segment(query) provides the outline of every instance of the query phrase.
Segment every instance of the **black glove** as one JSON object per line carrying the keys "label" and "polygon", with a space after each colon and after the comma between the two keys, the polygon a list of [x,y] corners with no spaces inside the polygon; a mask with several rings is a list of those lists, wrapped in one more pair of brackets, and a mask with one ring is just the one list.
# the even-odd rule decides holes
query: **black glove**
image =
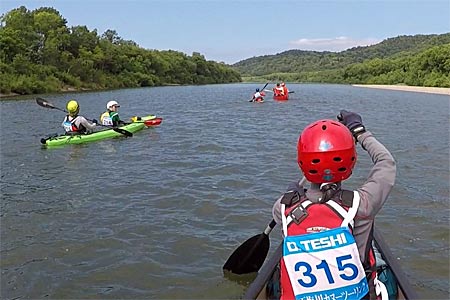
{"label": "black glove", "polygon": [[93,118],[92,123],[97,125],[98,123],[98,122],[95,118],[94,120]]}
{"label": "black glove", "polygon": [[365,132],[366,132],[365,127],[362,123],[362,119],[360,115],[356,113],[347,111],[342,109],[340,113],[337,117],[337,119],[349,129],[355,138],[356,139],[361,134]]}

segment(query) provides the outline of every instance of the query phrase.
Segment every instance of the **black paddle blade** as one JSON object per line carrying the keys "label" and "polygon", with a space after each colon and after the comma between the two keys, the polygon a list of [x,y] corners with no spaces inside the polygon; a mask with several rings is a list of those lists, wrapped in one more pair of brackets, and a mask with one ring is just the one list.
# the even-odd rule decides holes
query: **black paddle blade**
{"label": "black paddle blade", "polygon": [[113,130],[126,136],[127,137],[132,137],[133,135],[134,134],[126,130],[119,128],[113,128]]}
{"label": "black paddle blade", "polygon": [[223,270],[229,271],[235,274],[244,274],[256,272],[260,269],[264,262],[267,256],[270,246],[270,241],[268,235],[263,233],[254,236],[249,239],[236,249],[223,266]]}
{"label": "black paddle blade", "polygon": [[36,100],[37,104],[43,107],[53,109],[55,108],[55,106],[45,100],[46,99],[40,98],[36,98]]}

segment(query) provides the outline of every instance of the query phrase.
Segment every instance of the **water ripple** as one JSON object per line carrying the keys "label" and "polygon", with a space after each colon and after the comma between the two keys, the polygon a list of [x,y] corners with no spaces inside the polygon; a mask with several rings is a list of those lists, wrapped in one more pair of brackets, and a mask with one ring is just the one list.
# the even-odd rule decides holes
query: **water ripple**
{"label": "water ripple", "polygon": [[[320,118],[334,118],[341,107],[360,112],[367,127],[392,151],[398,166],[398,179],[390,198],[378,217],[377,223],[396,256],[421,295],[428,298],[448,298],[448,266],[449,244],[449,98],[437,95],[366,89],[335,85],[289,85],[296,93],[287,103],[269,101],[257,106],[247,101],[254,84],[228,85],[149,88],[70,94],[80,102],[84,115],[91,117],[103,111],[104,99],[121,99],[121,116],[156,114],[163,117],[163,125],[136,133],[131,139],[119,138],[90,144],[43,150],[38,143],[40,138],[59,129],[63,115],[29,103],[34,99],[0,102],[2,148],[0,152],[1,172],[1,295],[2,299],[45,298],[100,299],[240,299],[251,278],[228,279],[223,276],[221,267],[233,250],[246,239],[262,232],[271,219],[272,204],[289,183],[301,176],[296,163],[296,146],[298,135],[305,125]],[[354,189],[364,180],[372,163],[360,147],[357,168],[347,186]],[[67,99],[66,95],[46,95],[56,106],[63,107]],[[15,121],[17,112],[26,119],[36,120],[32,134],[27,123]],[[280,241],[279,227],[271,234],[272,246]]]}

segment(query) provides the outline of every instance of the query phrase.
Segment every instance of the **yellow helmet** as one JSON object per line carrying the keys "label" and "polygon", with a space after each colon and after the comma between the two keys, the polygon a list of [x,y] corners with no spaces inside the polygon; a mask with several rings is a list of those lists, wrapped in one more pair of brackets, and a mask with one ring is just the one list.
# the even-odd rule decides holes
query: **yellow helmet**
{"label": "yellow helmet", "polygon": [[67,106],[66,107],[69,114],[70,115],[77,115],[79,111],[79,104],[74,100],[70,100],[67,104]]}

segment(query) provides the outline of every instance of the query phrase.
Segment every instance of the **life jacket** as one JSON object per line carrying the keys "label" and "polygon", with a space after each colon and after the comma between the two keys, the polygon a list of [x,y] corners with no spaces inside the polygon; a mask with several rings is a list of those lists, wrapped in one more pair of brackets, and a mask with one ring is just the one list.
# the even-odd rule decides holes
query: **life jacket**
{"label": "life jacket", "polygon": [[77,133],[81,133],[82,130],[75,125],[75,120],[79,117],[77,116],[70,121],[69,120],[69,115],[66,115],[66,116],[62,124],[66,132],[66,133],[71,134]]}
{"label": "life jacket", "polygon": [[316,203],[309,200],[303,191],[292,191],[285,193],[281,201],[281,210],[284,236],[283,247],[283,257],[280,262],[281,299],[305,299],[340,299],[361,299],[370,294],[372,299],[376,299],[374,283],[376,276],[375,260],[372,247],[368,247],[369,251],[366,262],[361,262],[354,238],[352,234],[355,216],[359,205],[359,192],[340,190],[329,201]]}
{"label": "life jacket", "polygon": [[114,124],[111,116],[109,111],[105,111],[100,117],[100,121],[102,125],[109,126],[113,126]]}
{"label": "life jacket", "polygon": [[264,98],[262,97],[266,95],[262,92],[256,92],[253,96],[253,101],[256,102],[263,102],[264,100]]}
{"label": "life jacket", "polygon": [[274,95],[277,96],[282,96],[286,93],[284,93],[284,89],[281,87],[276,87],[272,90],[274,91]]}

